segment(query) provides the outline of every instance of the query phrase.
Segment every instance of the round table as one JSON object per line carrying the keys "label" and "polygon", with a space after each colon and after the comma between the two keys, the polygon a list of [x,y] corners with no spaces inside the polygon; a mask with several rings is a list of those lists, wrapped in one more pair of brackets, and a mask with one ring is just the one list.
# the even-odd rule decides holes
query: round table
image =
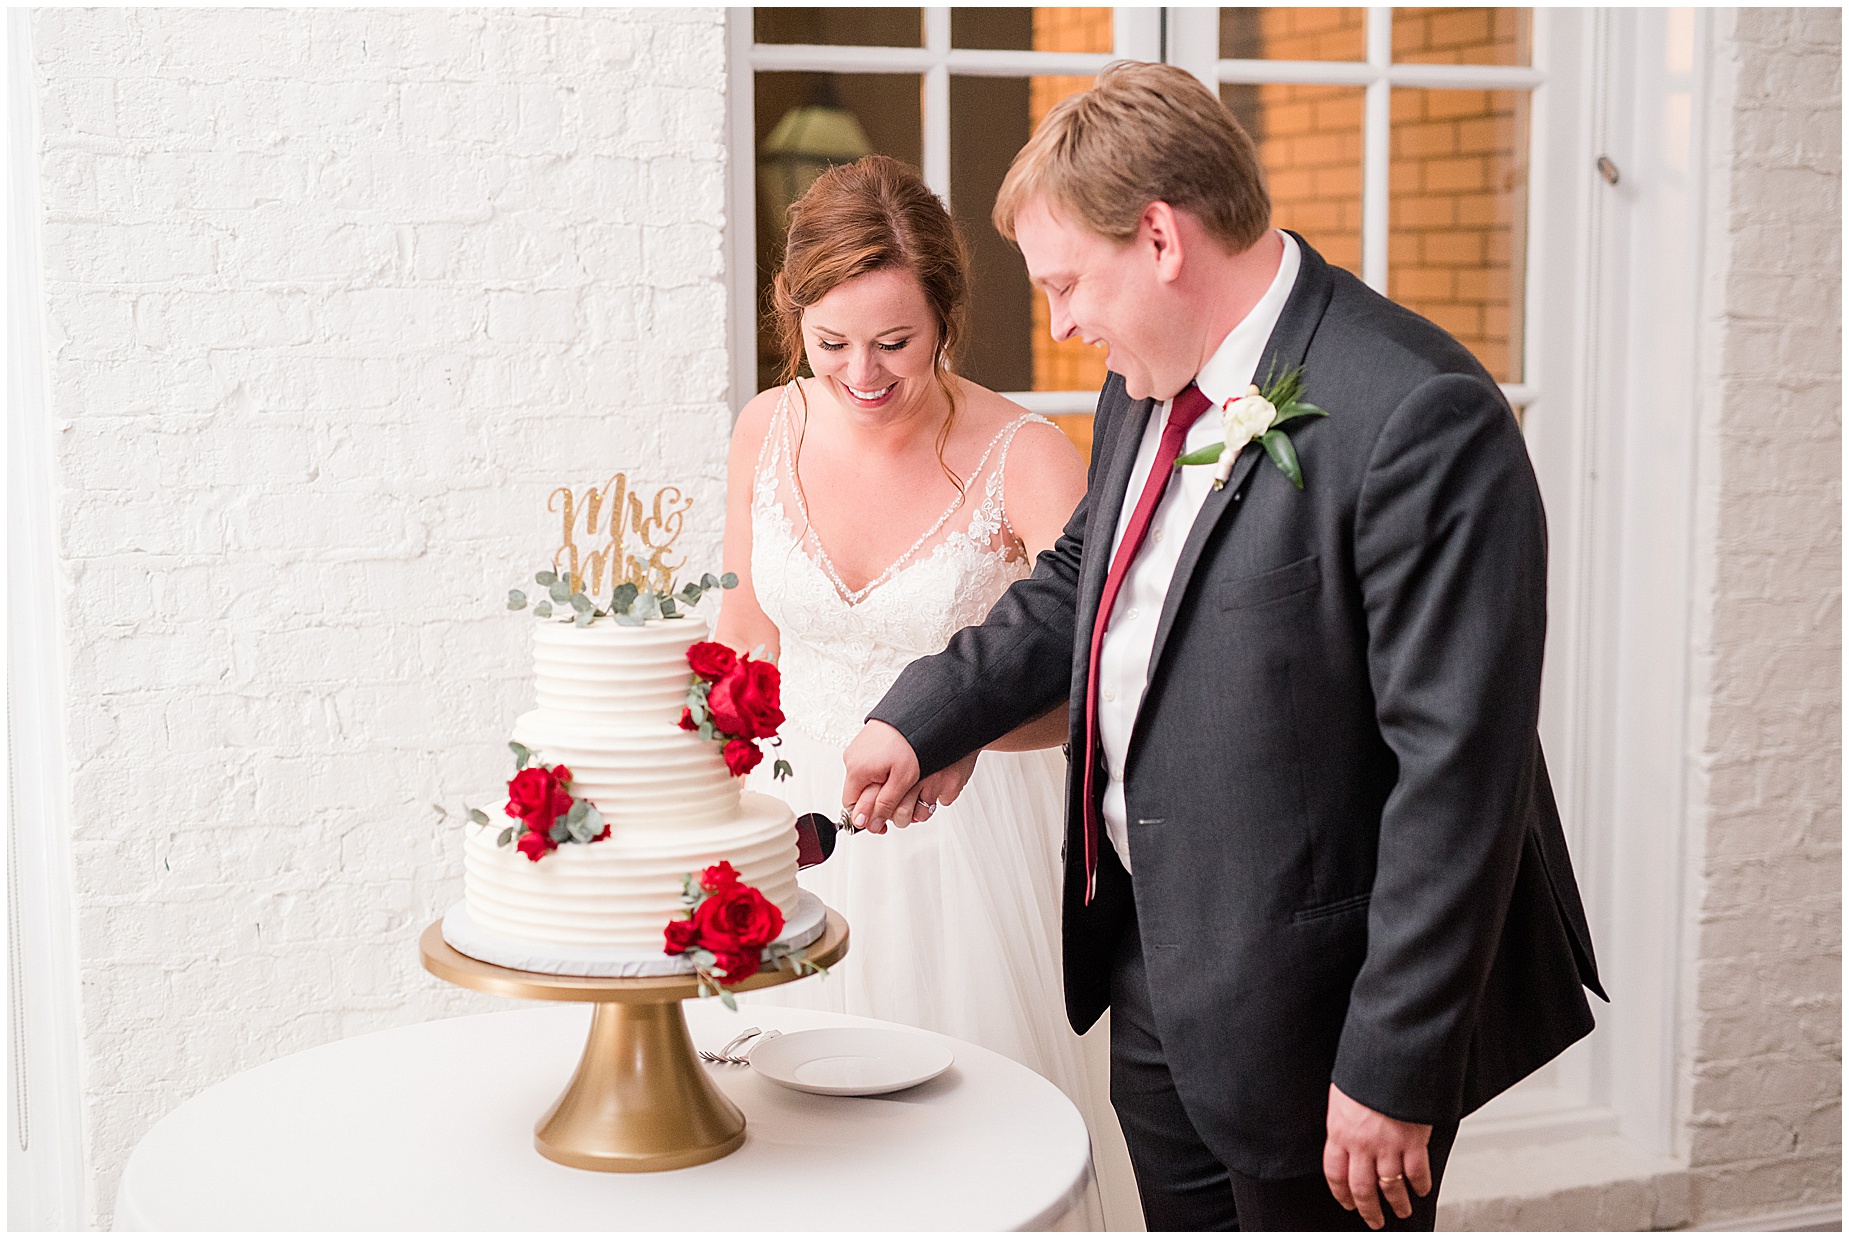
{"label": "round table", "polygon": [[[533,1148],[533,1123],[558,1096],[584,1043],[590,1013],[581,1005],[548,1007],[445,1020],[349,1038],[251,1069],[207,1089],[162,1119],[137,1146],[120,1180],[114,1226],[119,1230],[714,1230],[753,1229],[1021,1230],[1070,1228],[1091,1174],[1088,1136],[1078,1111],[1053,1084],[1002,1055],[950,1038],[956,1063],[936,1080],[884,1097],[829,1097],[788,1090],[739,1065],[705,1068],[747,1118],[746,1141],[736,1153],[704,1165],[646,1174],[615,1174],[576,1169],[547,1160]],[[695,1046],[715,1050],[743,1028],[889,1027],[873,1019],[753,1003],[734,1013],[708,999],[685,1004]]]}

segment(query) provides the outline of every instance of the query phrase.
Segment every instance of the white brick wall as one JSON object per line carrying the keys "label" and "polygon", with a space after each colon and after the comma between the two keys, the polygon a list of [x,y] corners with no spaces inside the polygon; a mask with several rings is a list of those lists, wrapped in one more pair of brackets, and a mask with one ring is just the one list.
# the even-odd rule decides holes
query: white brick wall
{"label": "white brick wall", "polygon": [[1841,1169],[1841,644],[1841,14],[1833,9],[1744,9],[1718,14],[1716,80],[1731,99],[1713,139],[1712,321],[1707,325],[1710,390],[1718,391],[1701,449],[1697,679],[1703,682],[1705,734],[1698,736],[1697,801],[1705,810],[1692,1010],[1685,1044],[1691,1215],[1701,1225],[1838,1201]]}
{"label": "white brick wall", "polygon": [[421,972],[414,935],[460,893],[457,842],[430,807],[483,798],[503,771],[505,733],[531,693],[523,627],[498,600],[557,545],[545,498],[556,484],[597,485],[620,468],[641,484],[684,483],[700,497],[681,543],[694,565],[716,562],[727,415],[723,271],[725,48],[720,10],[633,10],[47,9],[35,15],[46,287],[83,1004],[86,1123],[94,1221],[107,1225],[122,1162],[153,1121],[207,1085],[260,1062],[342,1036],[488,1005]]}

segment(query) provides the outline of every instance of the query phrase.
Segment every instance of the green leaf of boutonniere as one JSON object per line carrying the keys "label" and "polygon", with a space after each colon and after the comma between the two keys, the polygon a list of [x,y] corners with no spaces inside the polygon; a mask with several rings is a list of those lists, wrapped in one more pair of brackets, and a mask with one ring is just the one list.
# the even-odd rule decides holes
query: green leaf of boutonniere
{"label": "green leaf of boutonniere", "polygon": [[1291,441],[1282,430],[1272,429],[1261,436],[1260,441],[1271,460],[1297,490],[1303,489],[1301,468]]}

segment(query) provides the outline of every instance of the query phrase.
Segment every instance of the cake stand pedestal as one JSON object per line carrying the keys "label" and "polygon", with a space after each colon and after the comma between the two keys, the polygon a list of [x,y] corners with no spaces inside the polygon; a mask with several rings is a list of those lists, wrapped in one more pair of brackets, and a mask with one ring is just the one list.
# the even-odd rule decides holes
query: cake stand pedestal
{"label": "cake stand pedestal", "polygon": [[[423,965],[432,975],[465,988],[512,998],[595,1003],[589,1035],[576,1071],[564,1092],[535,1126],[535,1148],[546,1158],[576,1168],[609,1172],[646,1172],[681,1168],[717,1160],[744,1143],[745,1117],[711,1081],[695,1053],[681,1007],[682,1000],[698,996],[698,982],[692,974],[631,978],[552,975],[506,968],[460,954],[443,939],[440,919],[425,929],[418,944]],[[848,928],[841,915],[829,909],[822,936],[804,949],[808,961],[827,968],[847,954]],[[788,963],[762,971],[733,988],[737,992],[766,988],[798,979]]]}

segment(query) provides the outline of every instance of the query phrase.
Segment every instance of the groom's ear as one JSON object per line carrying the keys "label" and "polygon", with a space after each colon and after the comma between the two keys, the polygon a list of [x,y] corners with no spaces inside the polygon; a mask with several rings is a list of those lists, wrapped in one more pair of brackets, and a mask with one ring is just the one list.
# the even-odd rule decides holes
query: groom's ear
{"label": "groom's ear", "polygon": [[1184,251],[1182,233],[1176,211],[1166,202],[1159,200],[1149,203],[1144,209],[1138,224],[1138,243],[1153,259],[1157,280],[1170,284],[1179,277],[1183,265]]}

